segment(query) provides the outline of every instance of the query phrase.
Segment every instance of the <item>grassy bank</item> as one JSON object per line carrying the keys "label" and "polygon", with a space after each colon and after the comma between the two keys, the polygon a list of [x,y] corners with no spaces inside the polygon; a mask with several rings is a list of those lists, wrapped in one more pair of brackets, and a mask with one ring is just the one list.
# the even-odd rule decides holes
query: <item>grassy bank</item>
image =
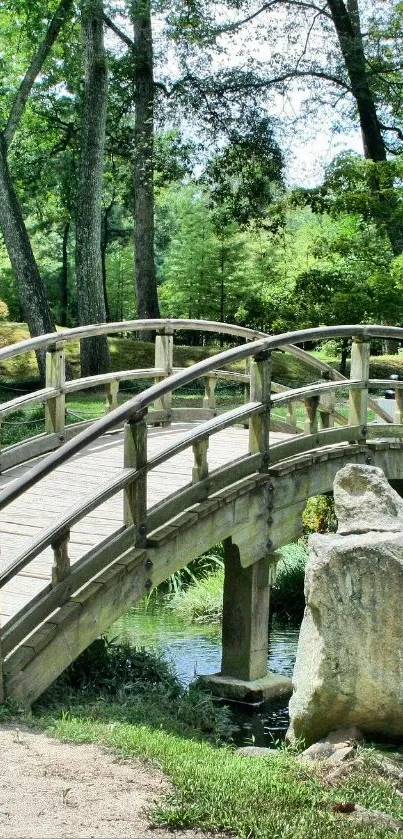
{"label": "grassy bank", "polygon": [[[382,777],[370,751],[362,750],[358,768],[345,779],[331,783],[325,779],[325,770],[302,764],[294,753],[281,748],[271,759],[257,760],[238,756],[231,745],[223,741],[230,733],[226,712],[214,706],[209,696],[195,690],[194,695],[180,687],[166,663],[141,651],[136,653],[126,648],[98,646],[72,667],[34,709],[29,721],[56,738],[77,743],[90,742],[111,748],[115,753],[126,758],[134,756],[157,764],[173,782],[173,792],[155,805],[150,801],[150,825],[168,828],[199,828],[211,835],[218,830],[240,839],[309,839],[387,839],[388,831],[357,826],[332,810],[339,801],[350,801],[403,818],[403,802],[391,783]],[[15,720],[8,709],[3,709],[3,721]]]}
{"label": "grassy bank", "polygon": [[[298,626],[301,622],[304,608],[304,576],[307,553],[305,543],[300,543],[286,546],[280,550],[283,559],[278,563],[276,584],[272,587],[271,602],[271,608],[275,618],[280,622]],[[221,620],[222,614],[222,597],[224,577],[223,567],[219,568],[213,572],[203,575],[186,587],[179,588],[167,601],[168,607],[174,611],[177,616],[191,622],[208,623]]]}

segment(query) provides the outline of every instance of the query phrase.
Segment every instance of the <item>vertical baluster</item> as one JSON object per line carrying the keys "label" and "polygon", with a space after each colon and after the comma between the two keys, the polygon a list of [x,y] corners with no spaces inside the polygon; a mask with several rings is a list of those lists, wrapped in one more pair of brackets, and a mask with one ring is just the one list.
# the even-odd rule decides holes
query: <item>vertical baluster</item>
{"label": "vertical baluster", "polygon": [[262,457],[261,467],[262,471],[268,468],[270,409],[271,377],[272,365],[271,352],[263,352],[252,359],[250,370],[250,402],[261,402],[265,407],[264,412],[251,417],[249,421],[249,451],[252,453],[261,453]]}
{"label": "vertical baluster", "polygon": [[395,393],[395,397],[396,403],[394,420],[395,424],[403,424],[403,389],[396,388]]}
{"label": "vertical baluster", "polygon": [[0,704],[2,704],[3,703],[5,698],[4,693],[3,672],[3,659],[1,645],[1,635],[0,637]]}
{"label": "vertical baluster", "polygon": [[[250,357],[245,358],[245,374],[249,377],[248,381],[245,382],[244,387],[244,401],[246,405],[250,400],[250,365],[251,361]],[[243,427],[246,429],[250,426],[247,420]]]}
{"label": "vertical baluster", "polygon": [[317,433],[318,429],[318,412],[319,396],[314,396],[304,399],[307,415],[307,419],[305,425],[305,429],[306,433],[311,434]]}
{"label": "vertical baluster", "polygon": [[65,382],[65,355],[63,345],[56,344],[47,351],[46,356],[46,387],[51,387],[60,391],[59,395],[48,400],[45,407],[45,433],[56,433],[63,436],[65,428],[65,395],[63,391]]}
{"label": "vertical baluster", "polygon": [[[146,543],[147,531],[147,474],[145,473],[127,486],[124,491],[124,523],[127,528],[135,524],[136,530],[135,544],[139,547],[144,547]],[[141,469],[147,465],[147,430],[146,413],[140,418],[126,423],[124,427],[124,467]]]}
{"label": "vertical baluster", "polygon": [[334,427],[335,394],[335,391],[331,390],[321,394],[320,401],[324,407],[328,408],[328,411],[320,411],[320,416],[321,424],[323,429]]}
{"label": "vertical baluster", "polygon": [[208,437],[207,439],[201,440],[197,442],[193,445],[194,463],[192,470],[192,483],[196,483],[204,479],[208,476],[208,471],[209,471],[207,455],[209,443]]}
{"label": "vertical baluster", "polygon": [[70,531],[68,531],[59,538],[53,542],[51,546],[54,554],[54,558],[52,568],[52,585],[55,586],[68,576],[70,572],[70,560],[68,552],[68,545],[70,537]]}
{"label": "vertical baluster", "polygon": [[205,391],[203,401],[203,408],[212,411],[214,416],[216,413],[216,406],[215,391],[217,382],[217,378],[214,376],[207,376],[203,378]]}
{"label": "vertical baluster", "polygon": [[119,380],[112,380],[106,384],[106,398],[105,413],[109,413],[118,407]]}
{"label": "vertical baluster", "polygon": [[297,428],[296,402],[290,402],[287,407],[288,409],[288,420],[290,424],[296,428]]}
{"label": "vertical baluster", "polygon": [[[173,331],[171,327],[167,327],[156,333],[155,348],[155,369],[164,369],[164,378],[172,374],[173,362]],[[156,400],[154,404],[155,410],[160,410],[168,413],[168,417],[163,421],[163,425],[169,425],[171,420],[170,416],[172,408],[172,393],[168,393]],[[159,377],[156,381],[160,381]]]}
{"label": "vertical baluster", "polygon": [[365,438],[366,434],[368,394],[369,363],[370,351],[370,343],[359,338],[355,338],[352,343],[351,358],[350,378],[362,381],[364,386],[360,388],[352,386],[349,389],[349,404],[348,421],[351,426],[360,426],[360,436]]}

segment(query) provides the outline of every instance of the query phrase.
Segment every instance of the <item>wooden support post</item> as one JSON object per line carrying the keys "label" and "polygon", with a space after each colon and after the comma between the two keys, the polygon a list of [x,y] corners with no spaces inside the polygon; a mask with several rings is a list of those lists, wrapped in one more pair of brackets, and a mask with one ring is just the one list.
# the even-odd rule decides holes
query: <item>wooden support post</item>
{"label": "wooden support post", "polygon": [[231,539],[224,540],[224,566],[225,570],[223,602],[222,641],[223,645],[221,675],[247,681],[264,678],[267,674],[269,609],[270,595],[269,562],[267,556],[245,569],[241,565],[238,547],[232,543]]}
{"label": "wooden support post", "polygon": [[305,431],[309,434],[315,434],[318,430],[318,415],[317,411],[319,402],[319,396],[312,396],[314,397],[309,397],[304,400],[307,414],[307,420],[305,424]]}
{"label": "wooden support post", "polygon": [[65,380],[65,360],[64,347],[59,344],[55,344],[46,354],[46,387],[51,387],[61,391],[59,395],[47,401],[45,407],[45,433],[56,433],[60,435],[64,435],[65,425],[65,395],[63,391]]}
{"label": "wooden support post", "polygon": [[215,392],[217,381],[217,377],[207,376],[203,377],[205,392],[203,400],[203,408],[206,409],[211,410],[215,416],[216,411],[216,407]]}
{"label": "wooden support post", "polygon": [[[250,400],[250,366],[251,360],[249,356],[245,360],[245,374],[249,376],[249,381],[245,382],[244,389],[244,401],[246,405]],[[249,421],[246,421],[243,426],[247,430],[249,426]]]}
{"label": "wooden support post", "polygon": [[321,425],[323,429],[334,427],[335,394],[335,391],[327,391],[321,395],[320,400],[321,403],[328,408],[328,412],[319,411],[320,415]]}
{"label": "wooden support post", "polygon": [[54,559],[52,567],[52,585],[55,586],[64,580],[70,574],[70,560],[68,552],[68,544],[70,537],[70,531],[68,531],[59,538],[59,539],[52,543],[52,547],[54,555]]}
{"label": "wooden support post", "polygon": [[[147,533],[147,476],[145,471],[142,476],[127,486],[124,491],[124,523],[127,528],[135,524],[136,529],[135,546],[144,547],[146,543]],[[147,429],[146,414],[136,421],[126,423],[124,427],[124,467],[141,469],[147,465]]]}
{"label": "wooden support post", "polygon": [[268,466],[270,410],[271,374],[272,365],[271,354],[267,351],[254,358],[251,364],[250,375],[250,401],[255,402],[261,402],[265,407],[264,413],[251,417],[249,423],[249,452],[254,453],[261,453],[262,457],[261,471],[267,470]]}
{"label": "wooden support post", "polygon": [[4,692],[3,669],[3,659],[1,645],[1,636],[0,638],[0,704],[2,704],[3,703],[5,699]]}
{"label": "wooden support post", "polygon": [[118,407],[119,381],[113,380],[108,382],[106,386],[106,398],[105,413],[109,413]]}
{"label": "wooden support post", "polygon": [[207,454],[209,443],[208,437],[207,439],[201,440],[197,442],[193,445],[194,463],[192,470],[192,484],[202,480],[208,476],[208,463]]}
{"label": "wooden support post", "polygon": [[395,410],[394,423],[397,424],[403,424],[403,390],[399,388],[396,388],[395,393],[396,406]]}
{"label": "wooden support post", "polygon": [[[155,368],[164,370],[165,378],[172,374],[173,362],[173,331],[167,326],[163,331],[157,332],[155,342]],[[154,404],[155,410],[171,412],[172,408],[172,393],[168,393],[160,399],[157,399]],[[170,419],[168,419],[161,424],[166,425],[170,425]],[[160,382],[160,379],[155,380]]]}
{"label": "wooden support post", "polygon": [[368,386],[370,347],[369,343],[356,338],[352,343],[351,358],[350,378],[363,381],[364,387],[359,388],[352,386],[349,389],[349,410],[348,417],[349,425],[361,427],[362,435],[365,438],[367,421]]}
{"label": "wooden support post", "polygon": [[289,402],[287,408],[288,406],[288,422],[296,428],[297,428],[296,402]]}

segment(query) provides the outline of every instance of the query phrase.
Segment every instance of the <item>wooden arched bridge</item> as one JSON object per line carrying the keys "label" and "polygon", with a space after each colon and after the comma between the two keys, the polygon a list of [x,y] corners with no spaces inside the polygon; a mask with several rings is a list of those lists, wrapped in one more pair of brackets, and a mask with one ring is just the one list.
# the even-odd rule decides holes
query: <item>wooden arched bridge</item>
{"label": "wooden arched bridge", "polygon": [[[224,542],[225,558],[222,671],[218,681],[227,694],[240,679],[247,693],[252,683],[279,692],[289,690],[286,680],[267,679],[269,592],[277,559],[276,549],[300,536],[302,512],[309,496],[330,491],[336,471],[347,462],[371,463],[382,467],[391,481],[403,480],[403,382],[395,381],[396,416],[381,409],[371,395],[391,386],[391,381],[369,379],[370,341],[378,338],[403,340],[403,328],[369,325],[322,327],[272,337],[237,326],[201,321],[139,321],[83,327],[27,340],[0,350],[0,363],[28,351],[46,351],[46,387],[0,404],[0,419],[35,403],[45,403],[45,432],[2,450],[0,488],[1,589],[0,694],[30,705],[77,655],[150,589],[218,542]],[[100,334],[141,332],[156,330],[155,365],[149,369],[124,370],[85,379],[65,380],[64,348],[67,342]],[[174,367],[174,332],[196,330],[235,337],[236,345],[182,370]],[[66,396],[93,387],[107,391],[107,413],[99,420],[66,426]],[[340,338],[353,338],[350,380],[298,345]],[[313,382],[292,389],[274,381],[272,372],[278,352],[286,353],[308,364]],[[245,385],[246,401],[231,410],[222,410],[214,388],[220,378]],[[178,407],[172,395],[199,379],[204,383],[203,408]],[[155,382],[137,395],[118,405],[119,382],[151,378]]]}

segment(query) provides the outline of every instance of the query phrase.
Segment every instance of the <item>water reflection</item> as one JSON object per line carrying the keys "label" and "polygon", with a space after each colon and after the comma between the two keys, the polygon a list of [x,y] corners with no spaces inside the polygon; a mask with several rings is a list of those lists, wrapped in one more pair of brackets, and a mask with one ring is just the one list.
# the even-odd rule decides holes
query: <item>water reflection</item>
{"label": "water reflection", "polygon": [[[221,629],[219,625],[189,624],[179,619],[168,609],[162,607],[150,610],[141,605],[127,613],[115,623],[110,632],[111,637],[125,640],[136,646],[160,651],[172,662],[182,683],[187,684],[197,675],[219,672],[221,661]],[[232,711],[240,727],[238,743],[253,742],[257,745],[271,745],[274,741],[282,738],[288,725],[288,701],[266,703],[257,710],[238,708]],[[269,671],[288,676],[292,676],[298,638],[298,630],[274,626],[271,629],[268,661]]]}

